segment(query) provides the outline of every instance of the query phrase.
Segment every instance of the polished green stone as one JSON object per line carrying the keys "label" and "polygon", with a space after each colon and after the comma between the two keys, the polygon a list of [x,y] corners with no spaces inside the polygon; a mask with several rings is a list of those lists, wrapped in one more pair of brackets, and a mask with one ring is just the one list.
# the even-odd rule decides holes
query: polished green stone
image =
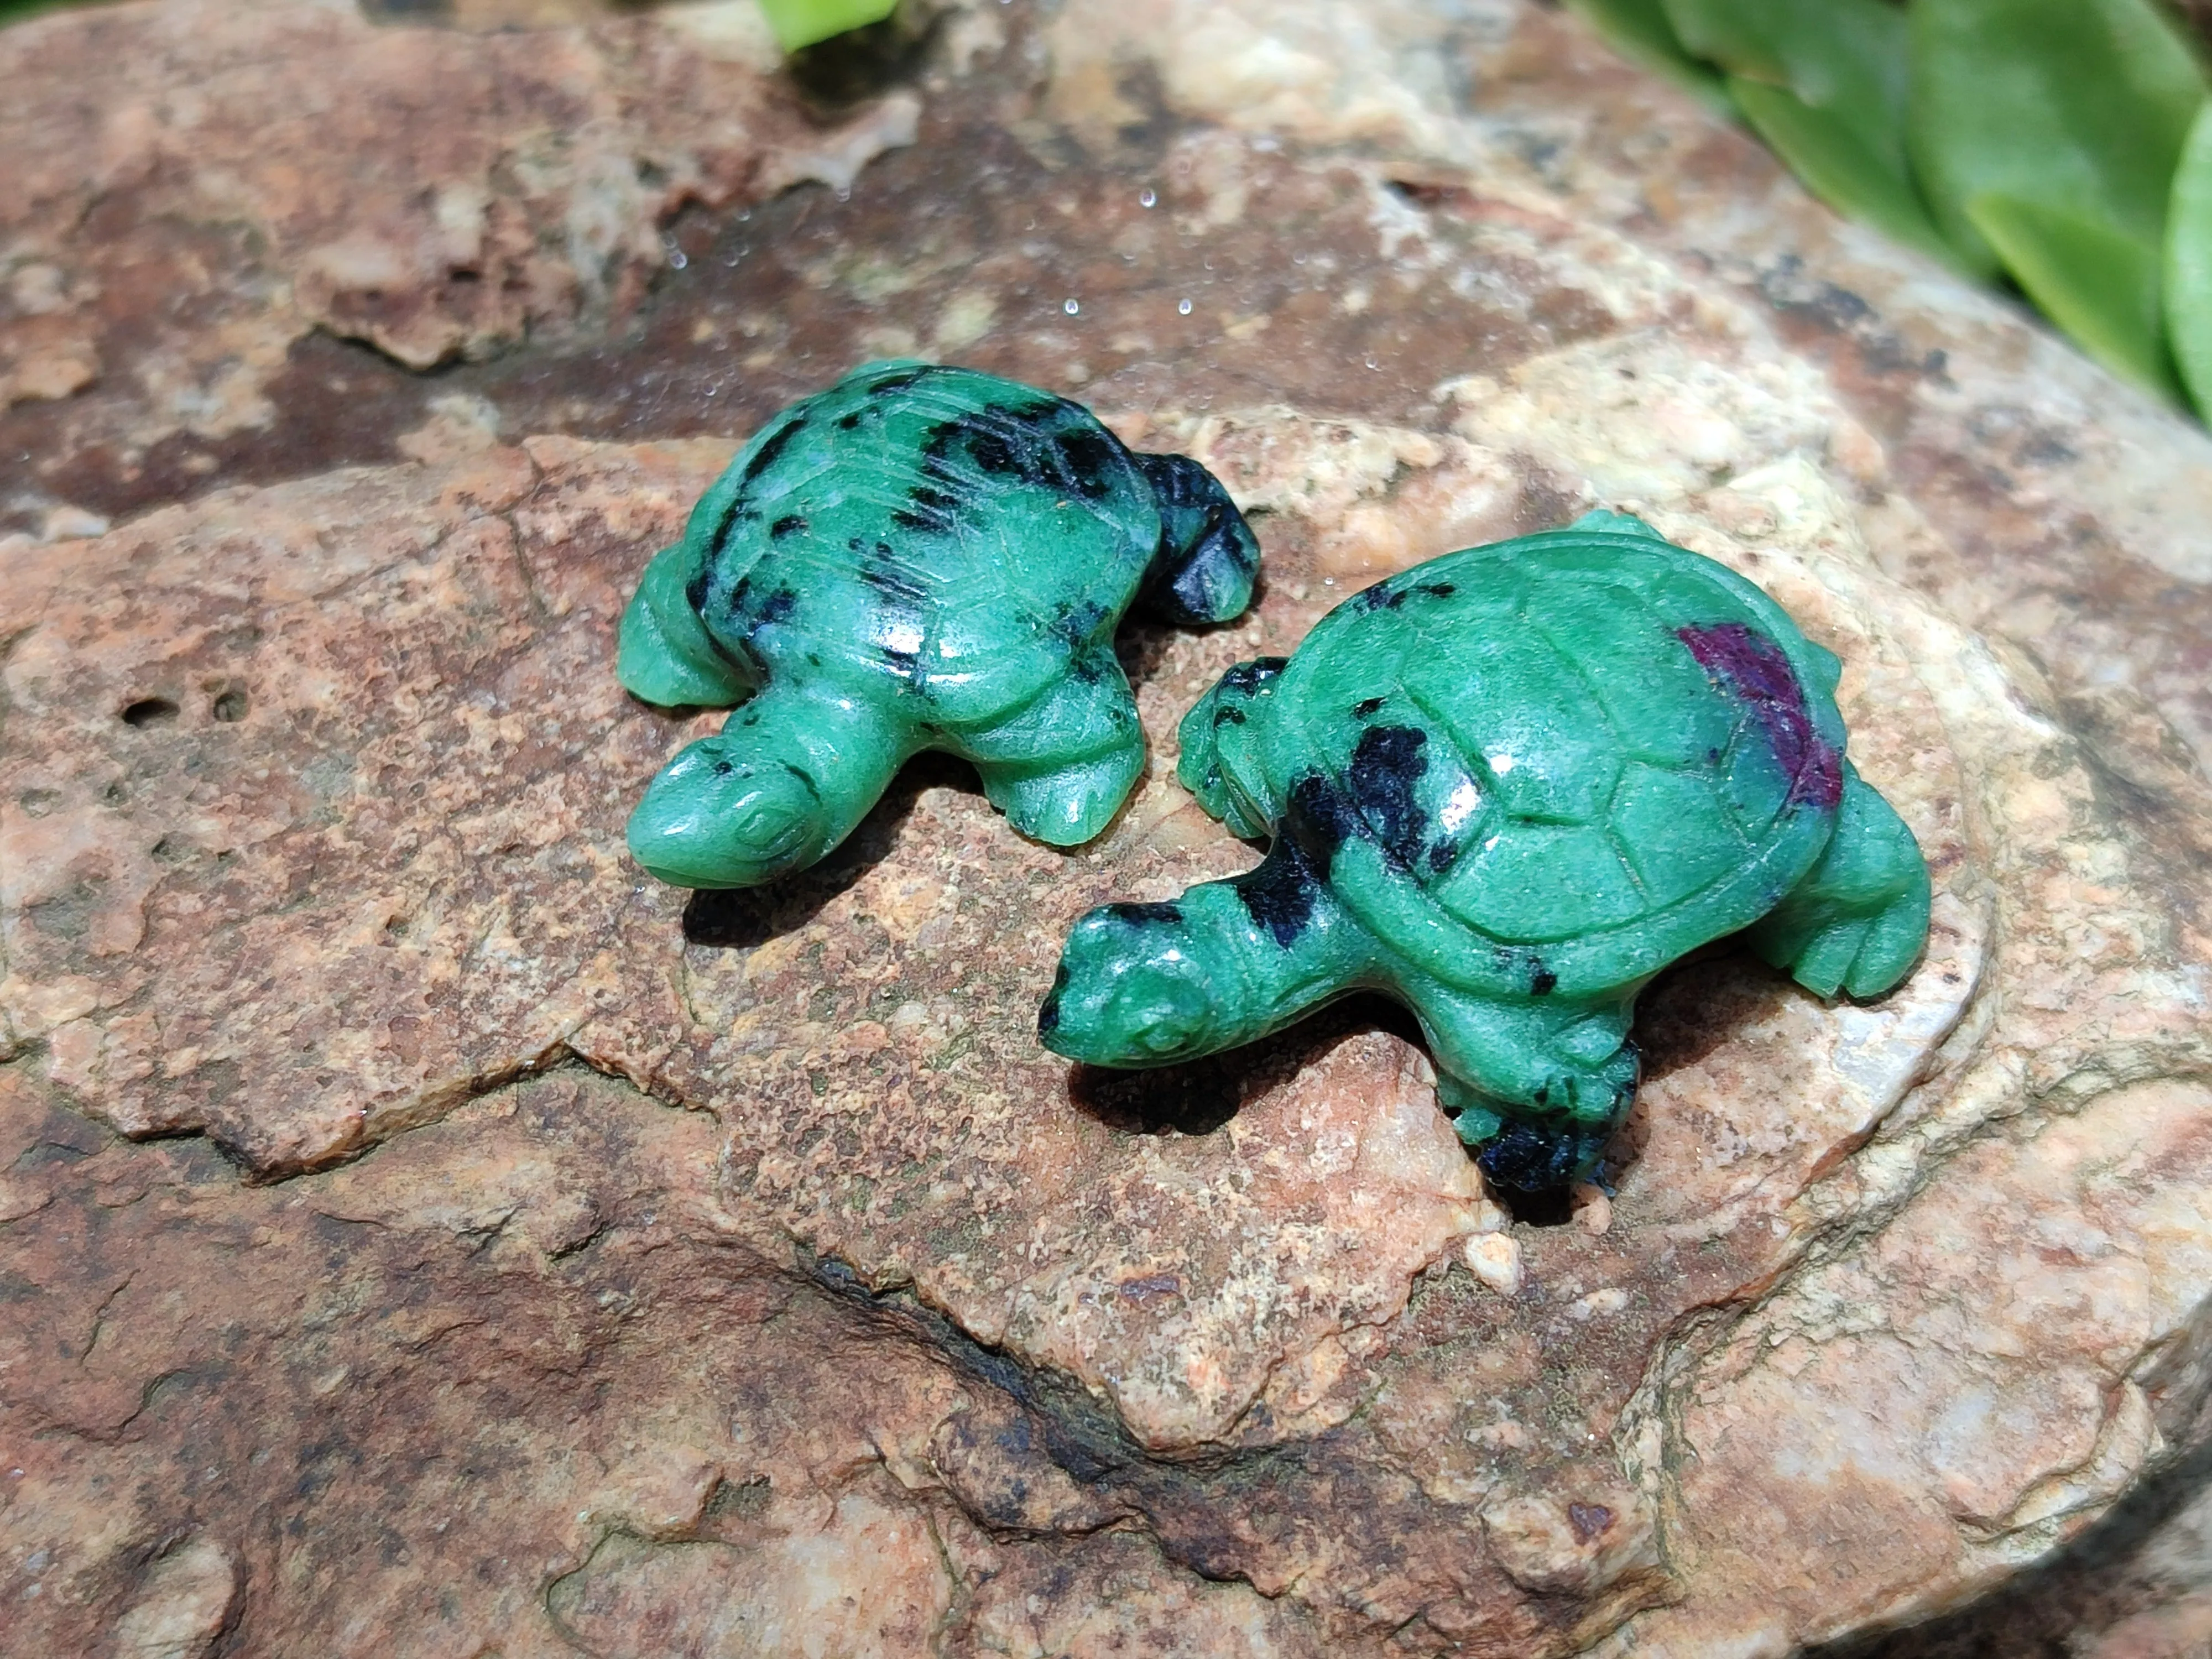
{"label": "polished green stone", "polygon": [[653,558],[622,621],[617,670],[624,687],[659,706],[738,707],[719,734],[684,749],[654,780],[628,826],[632,854],[662,880],[694,889],[752,886],[817,861],[852,832],[907,758],[926,749],[974,762],[989,799],[1022,833],[1053,845],[1078,845],[1104,830],[1144,768],[1144,736],[1112,641],[1132,601],[1174,623],[1225,622],[1249,605],[1260,555],[1252,534],[1216,479],[1188,457],[1132,453],[1078,404],[974,371],[908,362],[871,363],[768,422],[696,505],[682,540]]}
{"label": "polished green stone", "polygon": [[1103,906],[1078,921],[1039,1018],[1042,1042],[1060,1054],[1106,1066],[1165,1066],[1255,1040],[1347,991],[1376,988],[1411,1006],[1432,1048],[1442,1103],[1500,1184],[1540,1191],[1589,1174],[1632,1100],[1639,1065],[1628,1034],[1638,993],[1686,951],[1742,929],[1757,951],[1822,996],[1881,994],[1905,976],[1923,948],[1929,922],[1929,876],[1909,829],[1844,759],[1845,733],[1833,696],[1839,665],[1753,585],[1627,517],[1595,513],[1567,529],[1447,555],[1364,590],[1328,614],[1290,659],[1264,659],[1231,669],[1182,721],[1180,779],[1237,834],[1273,839],[1267,860],[1245,876],[1194,887],[1173,903]]}

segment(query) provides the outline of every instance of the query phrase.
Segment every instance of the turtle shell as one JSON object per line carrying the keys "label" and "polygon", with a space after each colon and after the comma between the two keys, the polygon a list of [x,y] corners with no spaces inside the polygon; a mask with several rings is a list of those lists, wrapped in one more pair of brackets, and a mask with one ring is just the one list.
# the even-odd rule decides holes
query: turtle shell
{"label": "turtle shell", "polygon": [[1798,881],[1825,846],[1841,796],[1845,735],[1832,696],[1838,664],[1757,588],[1713,561],[1668,544],[1633,520],[1594,515],[1595,522],[1442,556],[1355,595],[1319,623],[1276,682],[1260,758],[1291,833],[1331,878],[1332,890],[1384,939],[1453,981],[1490,991],[1594,993],[1632,984],[1700,943],[1750,924]]}
{"label": "turtle shell", "polygon": [[887,694],[915,692],[930,705],[921,718],[952,725],[984,721],[1022,703],[1111,634],[1160,541],[1154,493],[1124,447],[1082,406],[1024,386],[965,369],[890,362],[868,365],[785,410],[759,432],[693,511],[685,538],[699,561],[687,592],[708,631],[725,652],[772,674],[786,663],[810,674],[842,665]]}

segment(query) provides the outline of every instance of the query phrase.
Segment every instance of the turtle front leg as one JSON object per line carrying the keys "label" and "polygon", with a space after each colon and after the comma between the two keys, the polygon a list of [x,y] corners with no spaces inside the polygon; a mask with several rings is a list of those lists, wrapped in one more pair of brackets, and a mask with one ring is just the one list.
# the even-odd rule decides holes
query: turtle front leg
{"label": "turtle front leg", "polygon": [[1145,738],[1130,688],[1110,648],[1097,644],[1073,657],[1066,672],[1016,714],[980,732],[964,734],[949,747],[975,763],[988,797],[1020,834],[1055,847],[1072,847],[1092,839],[1105,830],[1145,768]]}
{"label": "turtle front leg", "polygon": [[880,702],[817,684],[801,691],[774,684],[731,715],[720,733],[688,745],[657,775],[628,823],[627,839],[632,855],[655,877],[673,885],[698,890],[755,886],[817,861],[852,832],[917,746],[911,732],[880,708]]}
{"label": "turtle front leg", "polygon": [[1136,453],[1132,456],[1152,486],[1162,524],[1161,539],[1139,592],[1139,603],[1152,613],[1179,626],[1222,623],[1241,616],[1250,602],[1260,562],[1260,547],[1244,519],[1215,477],[1200,463],[1183,455]]}
{"label": "turtle front leg", "polygon": [[1257,735],[1271,702],[1273,685],[1288,660],[1281,657],[1262,657],[1233,665],[1186,714],[1179,727],[1178,781],[1196,798],[1202,808],[1240,837],[1255,838],[1268,835],[1280,817],[1280,804],[1274,798],[1257,753]]}
{"label": "turtle front leg", "polygon": [[1194,886],[1170,903],[1103,905],[1079,919],[1068,937],[1055,982],[1039,1012],[1039,1034],[1045,1046],[1071,1058],[1111,1067],[1149,1067],[1180,1062],[1251,1042],[1279,1029],[1343,992],[1375,982],[1376,952],[1371,934],[1340,906],[1298,849],[1285,838],[1259,867],[1242,877]]}
{"label": "turtle front leg", "polygon": [[1571,1000],[1491,1000],[1432,984],[1404,992],[1427,1036],[1437,1075],[1438,1100],[1492,1181],[1529,1193],[1556,1189],[1589,1175],[1633,1102],[1639,1073],[1638,1056],[1626,1036],[1632,1016],[1632,998],[1598,1005]]}
{"label": "turtle front leg", "polygon": [[1920,956],[1929,927],[1931,886],[1926,863],[1910,830],[1892,806],[1846,763],[1837,821],[1821,859],[1772,911],[1748,931],[1748,941],[1765,961],[1788,970],[1803,987],[1826,999],[1840,990],[1855,998],[1879,996],[1901,981]]}
{"label": "turtle front leg", "polygon": [[754,667],[734,661],[716,647],[690,601],[687,587],[699,564],[688,541],[663,550],[650,561],[620,622],[617,677],[624,688],[644,702],[661,707],[726,708],[734,706],[761,684],[763,676]]}

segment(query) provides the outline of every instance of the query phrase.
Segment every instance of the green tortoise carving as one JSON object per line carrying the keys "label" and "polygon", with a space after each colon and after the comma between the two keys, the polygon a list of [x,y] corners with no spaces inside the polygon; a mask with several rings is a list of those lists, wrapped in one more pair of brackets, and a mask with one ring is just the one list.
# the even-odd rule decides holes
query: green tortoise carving
{"label": "green tortoise carving", "polygon": [[1105,905],[1078,921],[1039,1018],[1041,1040],[1060,1054],[1111,1067],[1168,1065],[1255,1040],[1346,991],[1376,988],[1410,1006],[1431,1045],[1441,1103],[1493,1182],[1536,1193],[1588,1176],[1633,1098],[1639,1070],[1629,1027],[1642,986],[1687,951],[1742,929],[1758,953],[1820,996],[1875,997],[1898,984],[1919,956],[1929,922],[1929,874],[1910,830],[1844,759],[1845,733],[1833,696],[1840,665],[1757,587],[1628,517],[1596,513],[1566,529],[1449,554],[1363,591],[1326,616],[1292,657],[1246,662],[1226,673],[1182,722],[1180,779],[1206,809],[1241,836],[1273,838],[1266,860],[1244,876],[1194,887],[1172,903]]}
{"label": "green tortoise carving", "polygon": [[1216,479],[1188,457],[1133,453],[1079,404],[973,370],[895,362],[866,365],[767,422],[696,506],[682,540],[652,560],[621,623],[617,676],[641,700],[663,706],[738,707],[720,733],[684,748],[655,778],[628,825],[632,855],[661,880],[694,889],[752,886],[815,862],[846,837],[916,751],[942,750],[975,763],[988,798],[1021,833],[1057,847],[1080,844],[1104,830],[1142,770],[1146,750],[1133,700],[1112,647],[1115,629],[1132,601],[1176,623],[1218,623],[1246,609],[1258,568],[1257,542]]}

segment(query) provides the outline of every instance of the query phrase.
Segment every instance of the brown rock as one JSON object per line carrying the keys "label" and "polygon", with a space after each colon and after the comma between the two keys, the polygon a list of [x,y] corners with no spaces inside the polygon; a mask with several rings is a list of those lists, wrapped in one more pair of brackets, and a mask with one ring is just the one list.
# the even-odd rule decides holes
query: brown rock
{"label": "brown rock", "polygon": [[1611,1587],[1629,1572],[1653,1572],[1660,1566],[1652,1519],[1637,1492],[1618,1487],[1597,1487],[1565,1497],[1552,1494],[1522,1496],[1492,1503],[1482,1511],[1486,1537],[1506,1571],[1521,1588],[1540,1594],[1564,1594],[1584,1598]]}
{"label": "brown rock", "polygon": [[313,330],[366,342],[412,368],[623,322],[670,258],[660,228],[683,208],[756,201],[809,177],[845,187],[871,155],[913,138],[919,100],[908,89],[819,126],[786,81],[756,4],[690,5],[659,24],[572,10],[569,25],[483,33],[367,21],[353,6],[140,0],[88,15],[35,19],[0,33],[0,144],[12,159],[0,188],[0,412],[16,401],[70,399],[64,409],[27,413],[49,433],[128,473],[169,440],[216,445],[270,425],[294,343]]}
{"label": "brown rock", "polygon": [[198,1659],[211,1650],[236,1607],[238,1587],[235,1565],[225,1551],[205,1538],[192,1538],[169,1552],[149,1566],[142,1592],[115,1626],[115,1648],[121,1659]]}
{"label": "brown rock", "polygon": [[[1617,67],[1560,16],[1502,6],[1450,34],[1429,8],[1158,4],[1065,8],[1042,83],[989,8],[947,26],[977,78],[932,93],[934,127],[847,205],[807,191],[686,256],[727,272],[648,304],[629,343],[459,369],[361,465],[206,490],[83,539],[7,550],[27,629],[10,634],[0,749],[0,1248],[32,1294],[0,1375],[26,1455],[0,1525],[0,1606],[32,1608],[33,1650],[219,1638],[228,1650],[721,1651],[809,1640],[848,1652],[1769,1652],[1948,1607],[2078,1534],[2132,1485],[2201,1443],[2212,1191],[2197,894],[2206,795],[2194,751],[2203,439],[2134,401],[1990,302],[1833,227],[1741,143]],[[1440,1117],[1405,1021],[1354,1002],[1255,1051],[1139,1079],[1074,1073],[1036,1048],[1030,1023],[1061,929],[1101,897],[1157,898],[1250,860],[1171,783],[1175,717],[1229,661],[1290,645],[1341,595],[1419,556],[1603,504],[1626,507],[1756,579],[1844,657],[1854,759],[1906,812],[1937,871],[1937,928],[1920,971],[1881,1004],[1826,1008],[1727,950],[1680,967],[1645,997],[1646,1086],[1606,1194],[1556,1227],[1492,1205]],[[643,780],[696,730],[623,699],[611,677],[611,627],[638,570],[761,409],[869,349],[945,350],[1090,393],[1131,441],[1206,458],[1258,516],[1270,577],[1254,617],[1206,636],[1133,628],[1123,644],[1155,748],[1151,776],[1109,836],[1073,857],[1018,842],[950,763],[914,768],[838,858],[776,892],[684,902],[628,866],[620,825]],[[680,75],[635,131],[680,133],[722,83],[690,12],[551,35],[437,37],[471,74]],[[365,214],[287,244],[329,317],[401,246]],[[634,419],[629,379],[712,374],[659,443],[582,440]],[[57,241],[49,276],[11,279],[52,317],[110,280],[88,246]],[[218,177],[206,156],[103,187],[149,211]],[[276,6],[252,14],[308,64],[356,26]],[[420,307],[361,315],[400,342],[476,324],[424,287]],[[97,396],[188,349],[99,338]],[[58,52],[173,17],[133,9],[24,37]],[[218,316],[188,341],[258,362]]]}

